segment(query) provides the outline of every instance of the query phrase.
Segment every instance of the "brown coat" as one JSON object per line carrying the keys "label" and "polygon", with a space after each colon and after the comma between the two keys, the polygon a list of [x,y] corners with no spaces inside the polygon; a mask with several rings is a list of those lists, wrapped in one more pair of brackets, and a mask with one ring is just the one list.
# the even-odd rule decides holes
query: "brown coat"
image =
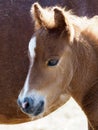
{"label": "brown coat", "polygon": [[[31,20],[29,12],[31,7],[31,4],[37,0],[26,0],[28,1],[20,0],[13,1],[11,0],[7,1],[5,0],[1,0],[0,3],[0,73],[0,105],[0,123],[15,123],[24,122],[30,119],[19,110],[16,102],[18,95],[18,94],[24,83],[25,79],[28,69],[28,64],[29,64],[27,56],[27,51],[29,39],[31,38],[33,31],[33,25],[31,24]],[[40,3],[44,5],[43,6],[59,4],[63,6],[65,6],[66,5],[68,9],[73,9],[76,14],[84,16],[84,15],[91,16],[92,16],[98,13],[98,5],[96,0],[65,0],[67,1],[61,0],[55,0],[47,2],[47,0],[44,0],[44,4],[41,0]]]}

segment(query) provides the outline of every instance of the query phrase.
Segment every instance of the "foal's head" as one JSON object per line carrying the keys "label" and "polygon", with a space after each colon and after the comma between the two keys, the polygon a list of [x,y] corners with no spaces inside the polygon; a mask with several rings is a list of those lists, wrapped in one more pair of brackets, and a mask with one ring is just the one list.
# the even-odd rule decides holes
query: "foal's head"
{"label": "foal's head", "polygon": [[35,21],[35,33],[32,37],[29,43],[28,51],[29,53],[30,65],[27,77],[23,88],[20,93],[18,100],[18,104],[19,104],[22,110],[22,111],[31,116],[36,116],[42,113],[47,114],[45,113],[49,113],[61,105],[65,103],[66,100],[68,100],[68,96],[66,93],[66,87],[68,87],[73,75],[73,74],[72,52],[70,47],[73,40],[73,37],[74,33],[73,28],[68,18],[69,13],[67,11],[66,15],[63,10],[63,9],[57,7],[49,9],[45,9],[41,8],[39,4],[37,4],[37,3],[33,5],[31,12]]}

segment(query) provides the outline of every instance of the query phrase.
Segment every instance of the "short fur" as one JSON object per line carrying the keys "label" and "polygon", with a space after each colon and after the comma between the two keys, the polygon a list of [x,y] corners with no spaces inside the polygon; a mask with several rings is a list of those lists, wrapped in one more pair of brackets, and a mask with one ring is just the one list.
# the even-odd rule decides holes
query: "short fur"
{"label": "short fur", "polygon": [[[31,6],[37,0],[0,0],[0,105],[0,123],[4,124],[8,124],[25,122],[31,120],[31,118],[30,118],[23,113],[22,113],[18,107],[16,100],[20,90],[21,90],[25,80],[28,70],[29,63],[28,58],[27,47],[28,49],[28,43],[34,32],[34,28],[33,27],[34,23],[31,22],[30,10]],[[43,0],[45,1],[41,0],[39,1],[44,7],[49,6],[57,5],[66,6],[67,9],[71,9],[79,16],[88,16],[90,17],[98,14],[98,1],[96,0]]]}
{"label": "short fur", "polygon": [[[40,94],[45,96],[46,100],[46,105],[45,114],[47,110],[48,112],[52,111],[48,108],[50,108],[55,105],[56,105],[55,109],[57,108],[57,104],[60,99],[60,95],[68,93],[74,98],[81,107],[87,116],[90,126],[89,126],[91,130],[98,130],[98,36],[97,38],[98,31],[97,26],[98,28],[98,16],[92,17],[94,18],[89,19],[86,17],[79,17],[74,15],[70,12],[68,10],[68,12],[63,9],[59,7],[48,8],[44,9],[37,3],[35,3],[32,8],[31,10],[31,14],[35,20],[35,34],[37,41],[37,45],[35,51],[36,55],[33,67],[32,66],[31,71],[29,79],[29,87],[30,85],[29,92],[26,94],[31,93],[32,96],[32,91],[35,90]],[[47,63],[50,58],[58,58],[59,62],[57,66],[53,67],[48,67],[46,63]],[[54,95],[51,95],[53,91]],[[21,93],[22,95],[22,90]]]}

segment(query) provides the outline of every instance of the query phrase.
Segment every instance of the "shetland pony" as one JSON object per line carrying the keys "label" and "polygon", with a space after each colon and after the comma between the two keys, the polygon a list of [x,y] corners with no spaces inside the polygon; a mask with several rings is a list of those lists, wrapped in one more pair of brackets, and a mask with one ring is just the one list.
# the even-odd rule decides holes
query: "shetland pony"
{"label": "shetland pony", "polygon": [[89,123],[89,129],[94,130],[98,130],[98,35],[97,37],[98,31],[98,17],[96,16],[90,19],[86,17],[80,17],[73,15],[70,11],[66,11],[59,7],[48,8],[44,9],[36,2],[31,9],[31,14],[35,22],[35,32],[31,39],[29,43],[29,47],[28,48],[29,52],[30,65],[27,77],[24,86],[19,95],[18,100],[18,104],[23,112],[32,117],[33,116],[37,117],[41,114],[45,115],[56,109],[62,104],[66,101],[66,96],[71,95],[80,106],[86,115],[88,119]]}
{"label": "shetland pony", "polygon": [[[33,27],[34,23],[31,22],[30,9],[32,4],[38,0],[0,0],[0,123],[6,124],[5,123],[9,124],[25,122],[33,119],[29,117],[23,113],[22,113],[18,107],[16,102],[18,93],[22,89],[28,69],[29,64],[27,50],[29,40],[34,32],[34,28]],[[91,17],[98,14],[98,4],[97,0],[48,0],[50,1],[44,0],[39,0],[40,4],[42,4],[44,7],[47,6],[61,5],[62,7],[66,6],[67,9],[71,9],[79,16],[87,16]]]}

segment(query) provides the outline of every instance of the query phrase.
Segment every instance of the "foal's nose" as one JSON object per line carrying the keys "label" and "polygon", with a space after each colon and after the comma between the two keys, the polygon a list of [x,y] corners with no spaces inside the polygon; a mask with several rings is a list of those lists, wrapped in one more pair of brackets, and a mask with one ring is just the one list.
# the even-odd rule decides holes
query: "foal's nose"
{"label": "foal's nose", "polygon": [[20,101],[20,99],[17,100],[17,102],[19,106],[22,110],[24,112],[27,114],[34,116],[36,116],[43,112],[44,108],[44,100],[40,99],[38,99],[40,100],[36,102],[36,100],[31,98],[32,97],[26,97],[26,99],[25,97],[23,101]]}

